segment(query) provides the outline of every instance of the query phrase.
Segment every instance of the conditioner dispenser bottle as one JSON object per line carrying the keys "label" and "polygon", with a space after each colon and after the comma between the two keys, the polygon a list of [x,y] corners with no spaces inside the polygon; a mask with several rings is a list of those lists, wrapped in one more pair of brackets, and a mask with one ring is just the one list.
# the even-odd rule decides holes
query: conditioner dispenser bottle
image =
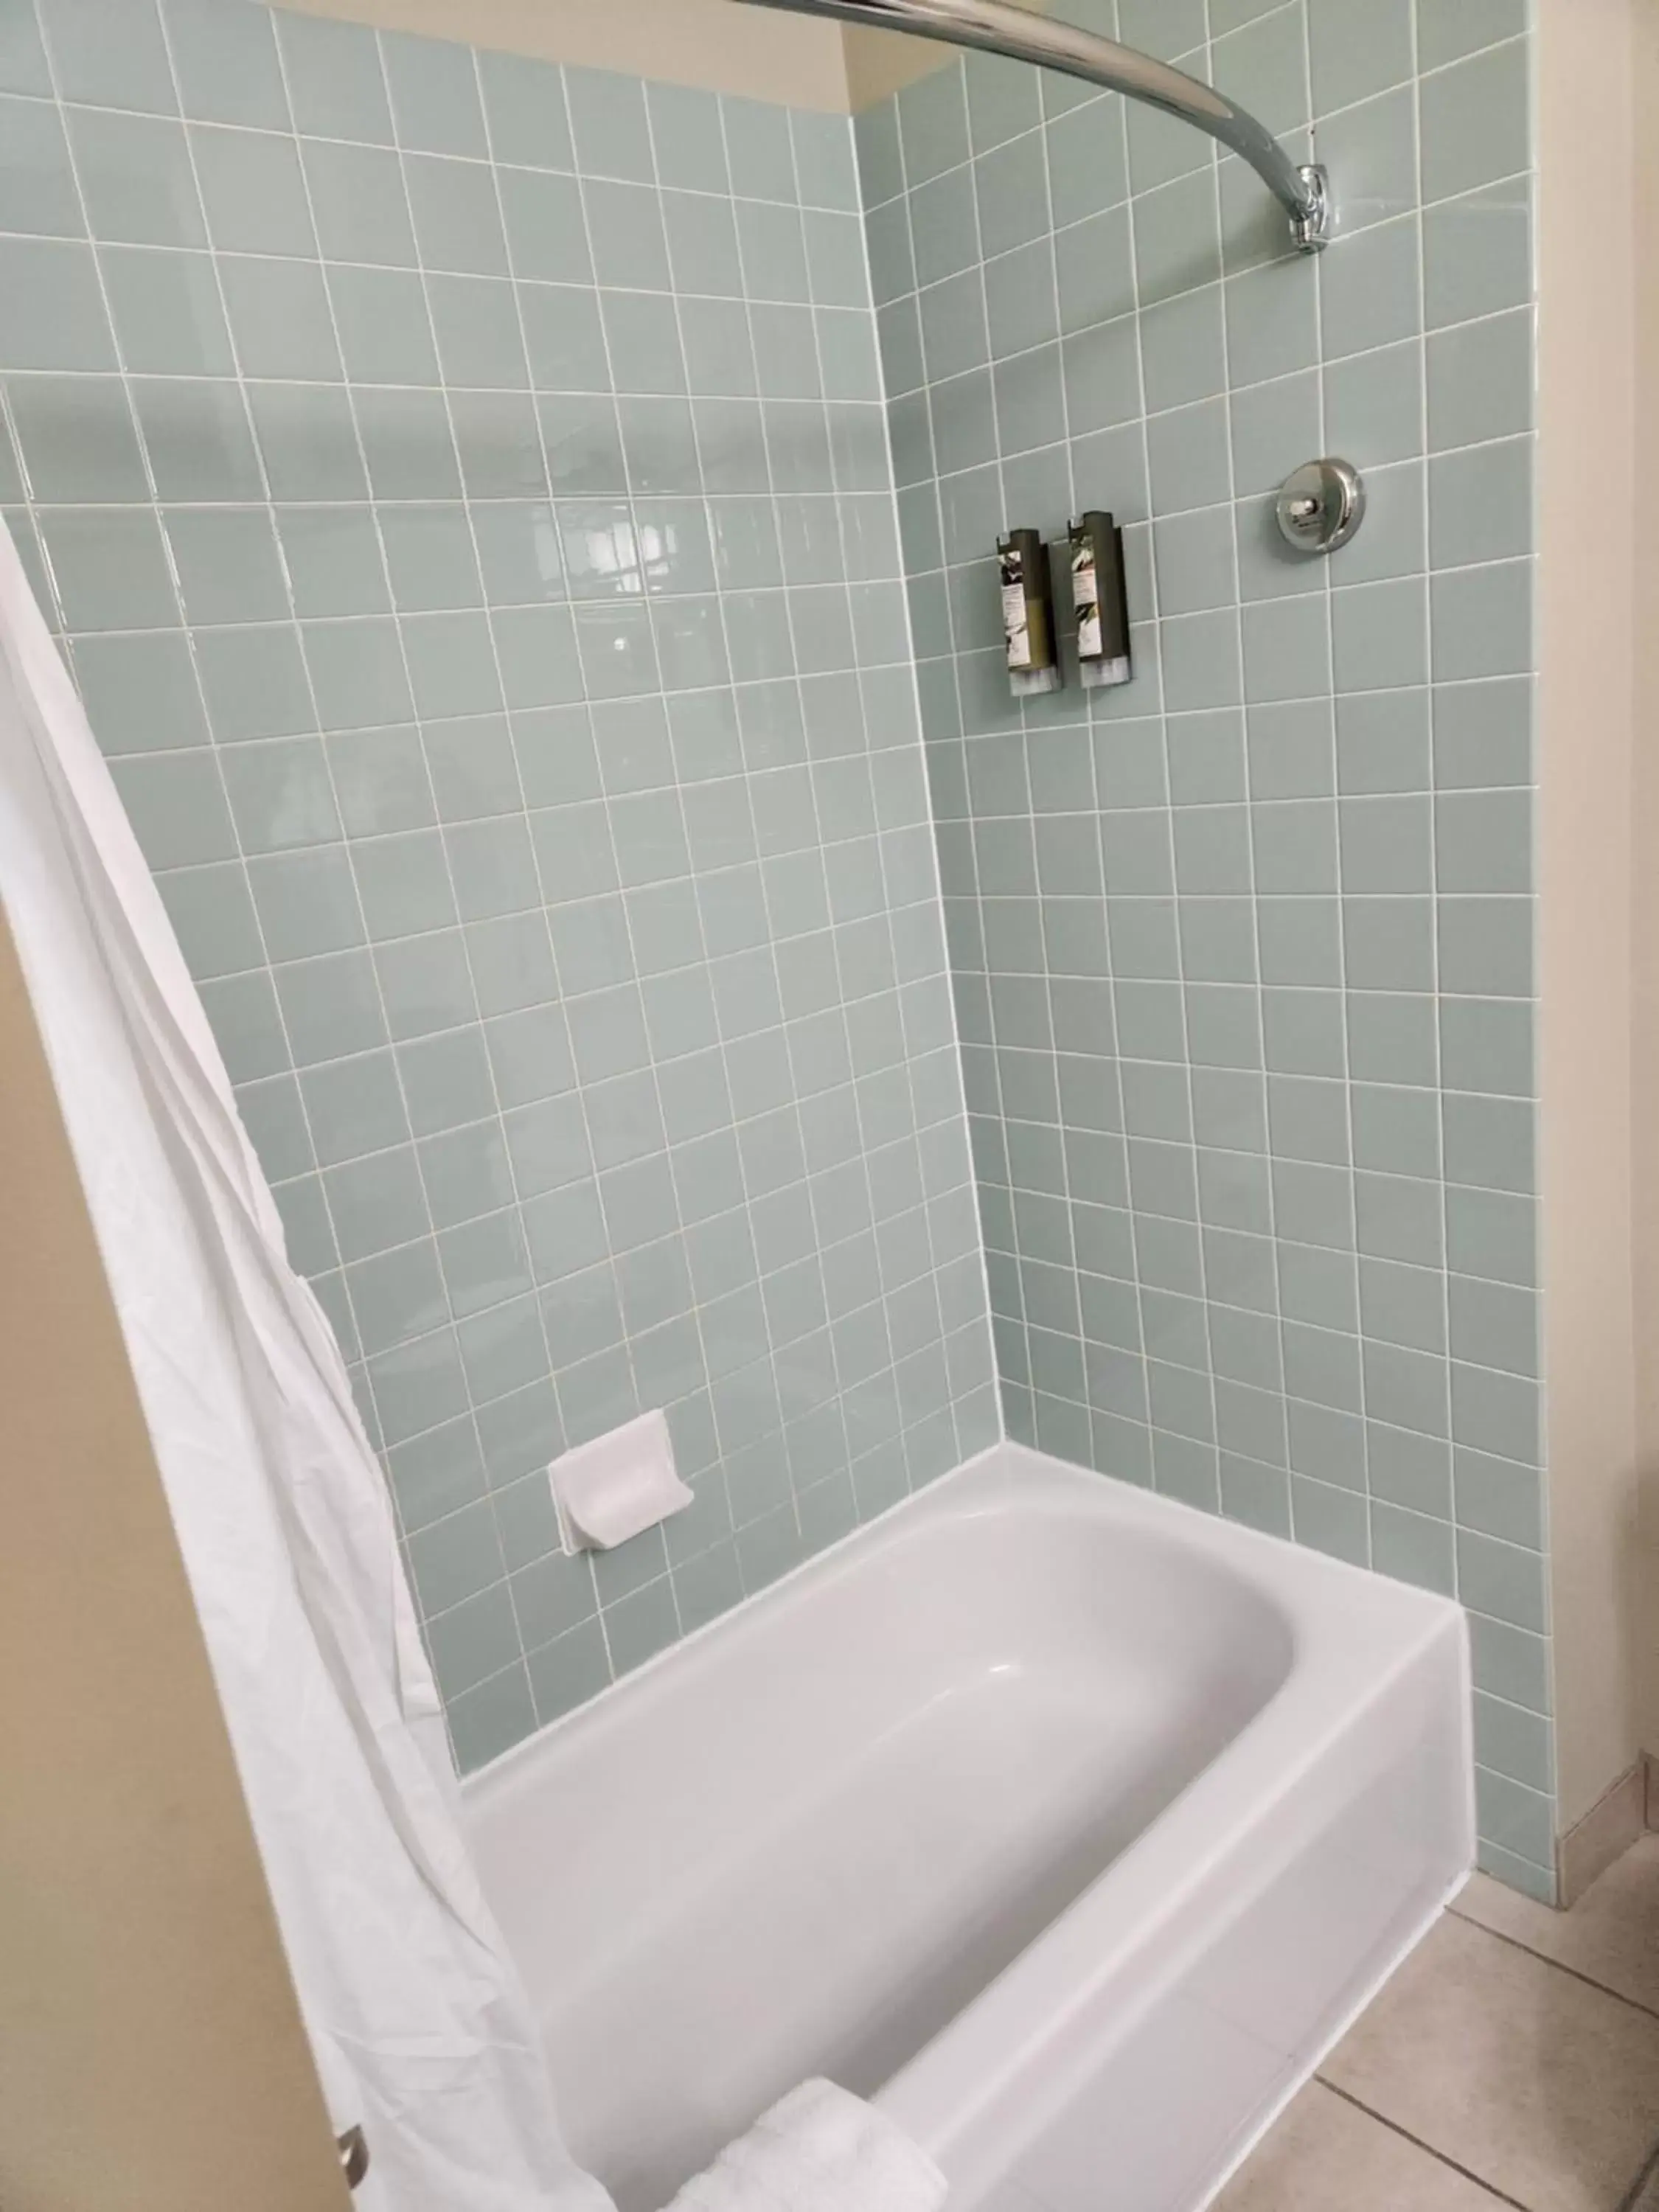
{"label": "conditioner dispenser bottle", "polygon": [[1079,625],[1079,647],[1082,679],[1086,689],[1126,684],[1133,676],[1122,536],[1110,513],[1090,511],[1072,524],[1070,534],[1073,590]]}
{"label": "conditioner dispenser bottle", "polygon": [[1048,552],[1039,532],[1016,529],[999,544],[1003,618],[1007,664],[1014,696],[1023,698],[1056,691],[1062,686]]}

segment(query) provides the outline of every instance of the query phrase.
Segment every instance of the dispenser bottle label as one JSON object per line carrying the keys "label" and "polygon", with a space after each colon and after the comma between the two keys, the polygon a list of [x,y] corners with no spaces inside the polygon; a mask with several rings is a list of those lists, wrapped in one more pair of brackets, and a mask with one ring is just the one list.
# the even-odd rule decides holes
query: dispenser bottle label
{"label": "dispenser bottle label", "polygon": [[1016,544],[1000,550],[1002,605],[1008,667],[1014,671],[1030,670],[1032,664],[1032,648],[1023,551]]}
{"label": "dispenser bottle label", "polygon": [[1078,616],[1079,654],[1085,659],[1102,656],[1103,645],[1096,559],[1092,538],[1086,533],[1073,539],[1072,556],[1073,603]]}

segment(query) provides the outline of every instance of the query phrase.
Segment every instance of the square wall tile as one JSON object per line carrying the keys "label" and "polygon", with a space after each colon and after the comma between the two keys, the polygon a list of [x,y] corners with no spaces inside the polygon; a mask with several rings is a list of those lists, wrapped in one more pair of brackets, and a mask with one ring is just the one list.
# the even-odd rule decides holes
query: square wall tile
{"label": "square wall tile", "polygon": [[[10,54],[13,214],[0,244],[0,362],[21,458],[9,501],[41,549],[90,714],[216,1020],[299,1258],[349,1330],[415,1549],[415,1577],[463,1766],[481,1763],[983,1440],[999,1419],[976,1241],[1018,1258],[997,1281],[1006,1418],[1054,1448],[1475,1605],[1492,1695],[1510,1697],[1543,1634],[1536,1525],[1494,1469],[1536,1458],[1530,835],[1530,220],[1525,35],[1482,0],[1487,36],[1408,0],[1293,9],[1127,0],[1100,24],[1217,76],[1351,179],[1345,237],[1318,266],[1287,256],[1250,179],[1190,132],[979,58],[949,63],[857,123],[357,26],[182,0],[51,0],[43,49]],[[995,540],[1100,507],[1127,525],[1133,681],[1019,706],[1007,694],[996,626]],[[538,1466],[648,1402],[665,1402],[701,1494],[696,1537],[557,1578]],[[1271,557],[1266,501],[1297,460],[1351,445],[1375,485],[1368,532],[1318,575]],[[972,1152],[954,1060],[946,944],[977,1131]],[[939,853],[928,823],[911,654],[918,653]]]}

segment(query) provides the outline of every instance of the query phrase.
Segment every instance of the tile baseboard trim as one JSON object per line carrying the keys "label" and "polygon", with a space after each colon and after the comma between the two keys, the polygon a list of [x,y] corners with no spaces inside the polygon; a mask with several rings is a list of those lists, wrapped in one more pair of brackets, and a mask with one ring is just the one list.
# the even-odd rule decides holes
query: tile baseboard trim
{"label": "tile baseboard trim", "polygon": [[1653,1814],[1659,1809],[1659,1768],[1647,1753],[1615,1780],[1585,1815],[1557,1839],[1558,1902],[1560,1911],[1570,1910],[1593,1882],[1653,1824]]}

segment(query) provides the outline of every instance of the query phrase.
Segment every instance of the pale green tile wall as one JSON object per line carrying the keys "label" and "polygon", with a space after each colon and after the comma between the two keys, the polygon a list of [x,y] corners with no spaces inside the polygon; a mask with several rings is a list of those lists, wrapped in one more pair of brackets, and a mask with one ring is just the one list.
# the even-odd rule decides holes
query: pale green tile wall
{"label": "pale green tile wall", "polygon": [[[861,188],[843,125],[208,0],[0,0],[0,490],[198,973],[302,1265],[335,1317],[388,1468],[462,1759],[483,1759],[997,1432],[981,1255],[915,708],[917,677],[1009,1426],[1067,1456],[1462,1597],[1474,1620],[1486,1863],[1541,1889],[1553,1815],[1537,1366],[1531,939],[1531,158],[1521,0],[1072,0],[1068,13],[1213,74],[1336,171],[1348,234],[1319,266],[1291,258],[1255,182],[1184,129],[982,59],[949,67],[860,125]],[[1060,530],[1086,503],[1129,521],[1139,680],[1091,718],[1077,690],[1020,716],[1002,686],[988,550],[1005,520]],[[699,1508],[592,1571],[555,1553],[540,1466],[563,1442],[665,1402]],[[1288,563],[1267,531],[1266,494],[1293,463],[1335,448],[1364,467],[1374,503],[1364,536],[1328,568]]]}
{"label": "pale green tile wall", "polygon": [[[1,489],[203,990],[301,1266],[335,1321],[387,1466],[459,1752],[475,1765],[990,1439],[999,1421],[849,125],[208,0],[0,0],[0,362],[8,425]],[[543,1467],[552,1453],[651,1406],[666,1406],[697,1508],[592,1567],[556,1553]]]}
{"label": "pale green tile wall", "polygon": [[[1486,1863],[1536,1890],[1551,1879],[1553,1787],[1538,1375],[1532,957],[1532,330],[1528,49],[1523,0],[1068,0],[1064,14],[1212,76],[1334,173],[1345,234],[1318,264],[1290,254],[1281,217],[1252,175],[1189,129],[1064,80],[972,57],[860,121],[860,160],[1000,1370],[1010,1431],[1063,1455],[1463,1599],[1474,1620],[1481,1821]],[[1091,716],[1078,686],[1018,713],[1003,680],[992,547],[1005,523],[1059,535],[1083,507],[1110,507],[1127,524],[1138,676]],[[1328,565],[1287,556],[1273,532],[1268,494],[1293,465],[1333,450],[1363,467],[1372,503],[1362,535]]]}

